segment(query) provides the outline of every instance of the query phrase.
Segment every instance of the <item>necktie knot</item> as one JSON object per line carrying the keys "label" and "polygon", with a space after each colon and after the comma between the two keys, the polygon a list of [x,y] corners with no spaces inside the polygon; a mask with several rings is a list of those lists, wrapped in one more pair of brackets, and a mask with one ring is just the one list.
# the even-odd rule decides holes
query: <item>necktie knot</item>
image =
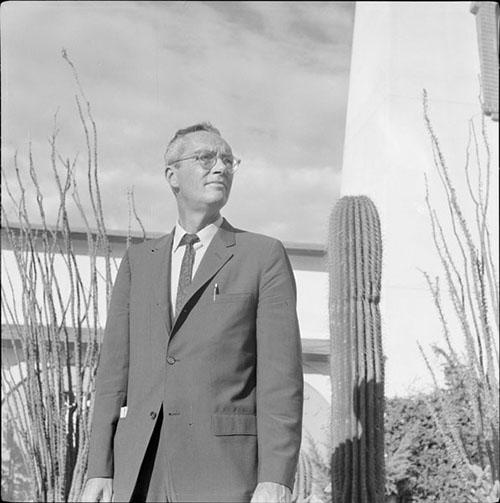
{"label": "necktie knot", "polygon": [[180,246],[187,245],[191,245],[195,243],[200,241],[199,237],[195,234],[191,234],[185,233],[187,234],[184,234],[180,241],[179,247]]}

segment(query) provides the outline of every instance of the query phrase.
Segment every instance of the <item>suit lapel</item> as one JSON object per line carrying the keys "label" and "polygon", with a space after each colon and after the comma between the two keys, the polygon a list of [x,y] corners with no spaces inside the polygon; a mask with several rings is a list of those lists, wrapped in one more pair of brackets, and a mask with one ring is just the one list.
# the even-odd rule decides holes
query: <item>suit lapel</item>
{"label": "suit lapel", "polygon": [[191,300],[196,293],[228,262],[233,255],[233,250],[231,249],[235,244],[235,238],[234,231],[227,221],[224,219],[222,224],[209,245],[201,261],[193,279],[186,292],[186,299],[173,320],[171,338],[182,323],[187,314],[185,308],[189,306]]}
{"label": "suit lapel", "polygon": [[161,238],[154,244],[150,247],[151,261],[151,269],[153,289],[153,295],[157,308],[161,313],[162,318],[164,322],[167,333],[170,333],[171,327],[170,279],[171,263],[171,250],[173,239],[173,231],[169,234]]}

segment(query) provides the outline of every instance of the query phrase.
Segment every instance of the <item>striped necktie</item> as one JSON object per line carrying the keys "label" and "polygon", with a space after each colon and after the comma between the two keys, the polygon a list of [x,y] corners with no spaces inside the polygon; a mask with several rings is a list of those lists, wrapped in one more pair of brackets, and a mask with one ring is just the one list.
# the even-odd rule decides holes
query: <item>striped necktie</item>
{"label": "striped necktie", "polygon": [[186,291],[192,280],[192,272],[195,255],[193,244],[200,241],[199,237],[195,234],[185,234],[182,238],[179,244],[179,247],[185,245],[186,247],[181,266],[176,300],[175,315],[177,315],[184,302]]}

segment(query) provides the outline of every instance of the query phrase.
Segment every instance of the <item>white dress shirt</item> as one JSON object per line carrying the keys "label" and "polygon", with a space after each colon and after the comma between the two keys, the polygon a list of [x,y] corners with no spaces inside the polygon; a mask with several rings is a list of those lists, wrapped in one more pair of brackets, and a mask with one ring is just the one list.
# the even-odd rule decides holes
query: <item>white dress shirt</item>
{"label": "white dress shirt", "polygon": [[[179,278],[182,261],[185,251],[185,245],[179,246],[180,241],[187,232],[177,221],[175,228],[171,256],[171,300],[172,310],[176,315],[175,310]],[[200,241],[193,244],[195,256],[192,273],[193,278],[201,261],[210,243],[221,225],[223,220],[221,215],[216,221],[208,225],[196,233]]]}

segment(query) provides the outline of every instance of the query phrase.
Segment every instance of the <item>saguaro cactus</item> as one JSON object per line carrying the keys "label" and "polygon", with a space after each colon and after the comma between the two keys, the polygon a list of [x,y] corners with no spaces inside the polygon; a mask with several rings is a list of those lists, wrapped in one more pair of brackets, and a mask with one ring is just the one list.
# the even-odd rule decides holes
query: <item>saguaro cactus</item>
{"label": "saguaro cactus", "polygon": [[334,208],[330,217],[328,246],[330,335],[331,344],[332,422],[332,503],[382,503],[384,499],[384,442],[383,438],[384,374],[379,303],[380,298],[382,250],[379,215],[374,204],[367,196],[345,196],[340,199]]}

